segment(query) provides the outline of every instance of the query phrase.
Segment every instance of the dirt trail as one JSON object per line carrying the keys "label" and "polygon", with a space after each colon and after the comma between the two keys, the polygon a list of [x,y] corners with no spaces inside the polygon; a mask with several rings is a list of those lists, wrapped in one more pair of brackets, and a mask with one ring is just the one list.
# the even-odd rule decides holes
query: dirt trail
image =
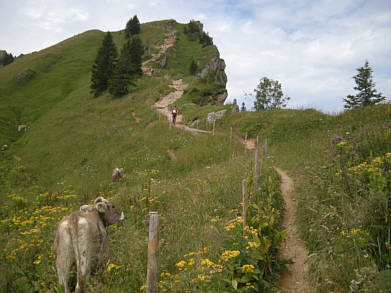
{"label": "dirt trail", "polygon": [[303,293],[309,292],[308,273],[308,266],[306,262],[308,258],[308,254],[305,245],[304,241],[300,238],[300,234],[295,222],[296,218],[297,198],[292,179],[284,172],[278,168],[275,168],[281,177],[281,189],[284,199],[286,207],[284,212],[283,229],[288,229],[288,233],[286,238],[282,245],[281,252],[281,257],[284,259],[291,259],[294,263],[286,267],[289,269],[282,274],[280,288],[282,293],[294,293],[298,292]]}
{"label": "dirt trail", "polygon": [[154,54],[152,54],[152,58],[147,60],[142,63],[142,68],[143,74],[148,75],[152,75],[151,71],[149,67],[147,67],[147,64],[150,62],[154,62],[158,60],[167,50],[169,48],[173,46],[175,42],[175,31],[172,31],[165,34],[165,36],[168,37],[164,39],[164,43],[160,46],[160,49],[158,53]]}
{"label": "dirt trail", "polygon": [[[188,85],[184,83],[182,79],[174,80],[170,86],[174,91],[163,97],[158,101],[154,105],[160,113],[167,117],[169,123],[173,123],[171,121],[172,117],[171,116],[171,112],[168,106],[173,103],[177,100],[182,96],[184,91]],[[178,114],[176,122],[175,127],[188,131],[195,133],[210,133],[210,131],[207,131],[189,127],[183,124],[182,123],[182,115]]]}

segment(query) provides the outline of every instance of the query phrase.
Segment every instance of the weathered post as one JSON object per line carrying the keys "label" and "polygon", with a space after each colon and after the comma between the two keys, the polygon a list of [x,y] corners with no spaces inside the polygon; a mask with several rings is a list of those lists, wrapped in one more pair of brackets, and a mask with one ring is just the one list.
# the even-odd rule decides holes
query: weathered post
{"label": "weathered post", "polygon": [[242,182],[242,189],[243,207],[243,234],[244,236],[246,232],[247,222],[247,198],[246,183],[246,179],[243,179]]}
{"label": "weathered post", "polygon": [[244,146],[244,150],[246,154],[247,144],[247,131],[245,134]]}
{"label": "weathered post", "polygon": [[148,247],[148,253],[147,276],[147,282],[146,293],[157,293],[157,269],[158,265],[157,261],[158,257],[158,247],[159,239],[158,235],[159,221],[159,217],[157,212],[150,212],[149,234]]}
{"label": "weathered post", "polygon": [[259,137],[257,134],[256,141],[256,146],[258,149],[259,141]]}
{"label": "weathered post", "polygon": [[158,111],[158,118],[160,122],[160,111]]}
{"label": "weathered post", "polygon": [[265,148],[264,153],[265,151],[264,155],[266,159],[268,152],[268,140],[266,137],[265,142]]}
{"label": "weathered post", "polygon": [[255,151],[255,155],[254,172],[254,195],[255,193],[257,188],[258,176],[258,148],[256,148]]}
{"label": "weathered post", "polygon": [[217,120],[214,120],[213,123],[213,137],[215,134],[215,121]]}
{"label": "weathered post", "polygon": [[263,175],[262,174],[262,172],[264,157],[264,146],[262,146],[261,149],[261,158],[260,167],[259,176]]}
{"label": "weathered post", "polygon": [[232,131],[232,125],[230,128],[230,145],[232,145],[232,133],[233,129]]}

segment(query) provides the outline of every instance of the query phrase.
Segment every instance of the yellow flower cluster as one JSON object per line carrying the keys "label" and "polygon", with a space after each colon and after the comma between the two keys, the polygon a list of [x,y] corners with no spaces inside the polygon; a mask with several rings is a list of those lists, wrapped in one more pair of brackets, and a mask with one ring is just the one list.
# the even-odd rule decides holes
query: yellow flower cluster
{"label": "yellow flower cluster", "polygon": [[242,268],[241,267],[243,273],[250,273],[254,272],[254,268],[256,268],[252,265],[246,264],[247,265],[243,265]]}
{"label": "yellow flower cluster", "polygon": [[353,228],[349,230],[343,230],[339,233],[343,236],[348,237],[354,236],[358,234],[366,234],[368,233],[364,230],[357,228]]}
{"label": "yellow flower cluster", "polygon": [[15,194],[12,194],[8,195],[8,198],[16,202],[23,203],[27,203],[28,201],[27,199],[22,197]]}
{"label": "yellow flower cluster", "polygon": [[236,218],[229,221],[227,226],[224,227],[225,232],[226,231],[229,231],[233,229],[239,224],[243,223],[243,218],[239,216],[240,217],[236,217]]}
{"label": "yellow flower cluster", "polygon": [[258,248],[259,246],[259,244],[255,242],[250,242],[252,241],[248,242],[248,247],[247,245],[246,249],[253,248]]}
{"label": "yellow flower cluster", "polygon": [[235,251],[227,250],[223,252],[220,258],[221,261],[226,262],[230,259],[235,257],[239,255],[240,253],[240,251],[234,250]]}
{"label": "yellow flower cluster", "polygon": [[109,272],[114,269],[117,270],[123,267],[124,266],[121,266],[110,263],[107,268],[108,273]]}

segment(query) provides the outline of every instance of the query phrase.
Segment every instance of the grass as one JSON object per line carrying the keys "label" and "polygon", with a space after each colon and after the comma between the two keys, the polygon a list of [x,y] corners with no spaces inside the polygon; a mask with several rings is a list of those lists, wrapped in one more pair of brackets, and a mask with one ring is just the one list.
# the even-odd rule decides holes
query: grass
{"label": "grass", "polygon": [[[252,152],[245,154],[240,139],[244,137],[268,139],[269,151],[268,166],[277,166],[287,171],[294,180],[299,199],[298,222],[311,254],[311,276],[316,292],[380,291],[390,269],[388,257],[386,205],[389,192],[387,167],[380,165],[382,182],[375,181],[364,173],[348,173],[365,161],[372,166],[377,157],[385,157],[391,150],[389,133],[391,109],[389,104],[353,110],[333,117],[311,109],[231,113],[230,106],[197,106],[197,94],[219,91],[215,85],[188,75],[188,67],[193,56],[203,67],[218,52],[215,46],[203,47],[189,40],[182,32],[183,25],[175,24],[177,40],[165,67],[155,77],[169,76],[173,79],[183,78],[190,86],[183,98],[177,102],[187,124],[199,118],[199,127],[210,130],[211,126],[204,123],[207,113],[223,109],[228,110],[223,119],[216,121],[216,135],[193,134],[168,126],[167,121],[159,119],[152,106],[159,97],[168,94],[170,80],[145,76],[139,79],[128,95],[120,99],[113,99],[106,93],[94,100],[89,92],[90,69],[104,33],[96,30],[78,35],[50,48],[24,56],[0,70],[0,144],[10,144],[10,149],[0,154],[1,209],[0,214],[1,244],[0,291],[24,292],[29,291],[53,291],[57,286],[52,245],[56,225],[63,216],[94,199],[99,194],[114,200],[125,212],[126,222],[109,228],[111,266],[91,279],[90,290],[105,292],[139,291],[145,280],[148,211],[157,210],[161,217],[159,267],[161,288],[174,292],[207,292],[210,287],[216,292],[232,291],[253,292],[261,288],[272,292],[278,283],[278,274],[283,265],[277,258],[279,241],[283,238],[278,223],[266,232],[254,223],[254,228],[263,233],[275,244],[272,254],[262,253],[273,266],[261,284],[254,281],[260,272],[242,269],[244,265],[262,266],[263,262],[245,251],[250,240],[241,238],[240,224],[230,231],[223,229],[236,221],[241,199],[241,179],[251,177]],[[252,211],[252,223],[267,222],[274,216],[271,207],[281,211],[282,205],[276,174],[267,168],[252,203],[260,208]],[[149,39],[152,54],[162,42],[168,21],[143,24],[141,37],[144,42]],[[124,167],[127,177],[119,183],[111,183],[111,170],[116,167]],[[347,139],[346,149],[334,146],[329,142],[335,133]],[[233,257],[220,268],[219,260],[227,250],[240,252],[240,257]],[[199,270],[207,260],[215,264],[207,266],[214,276],[209,279]],[[112,33],[118,49],[124,40],[122,31]],[[190,260],[183,255],[200,252],[193,261],[201,266],[189,268]],[[15,129],[20,124],[30,125],[29,131],[21,133]],[[229,140],[231,126],[235,135],[231,144]],[[178,264],[186,260],[187,271]],[[176,154],[173,159],[167,151]]]}

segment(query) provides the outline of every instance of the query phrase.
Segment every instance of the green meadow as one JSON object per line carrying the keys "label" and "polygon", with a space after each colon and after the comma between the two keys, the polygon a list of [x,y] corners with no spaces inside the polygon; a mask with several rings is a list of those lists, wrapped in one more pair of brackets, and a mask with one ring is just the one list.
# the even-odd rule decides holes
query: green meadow
{"label": "green meadow", "polygon": [[[280,247],[286,233],[281,227],[284,206],[279,187],[280,179],[272,167],[284,169],[294,181],[299,201],[297,221],[309,252],[310,280],[315,292],[386,292],[391,278],[390,214],[391,208],[391,104],[385,104],[357,109],[336,115],[328,115],[312,109],[232,113],[230,105],[214,106],[203,101],[222,89],[211,80],[202,80],[190,75],[189,68],[192,58],[197,59],[200,69],[219,52],[215,46],[202,47],[198,42],[189,40],[183,32],[184,25],[175,23],[176,41],[163,68],[156,62],[154,76],[141,76],[125,97],[114,99],[107,93],[95,99],[90,92],[91,68],[104,35],[102,31],[92,30],[75,36],[47,49],[17,58],[12,64],[0,69],[0,144],[9,146],[8,150],[0,153],[0,221],[1,237],[0,292],[62,292],[57,280],[53,242],[57,223],[65,216],[100,196],[112,199],[125,213],[125,221],[109,227],[110,264],[96,273],[86,288],[86,292],[140,292],[145,291],[149,211],[157,211],[160,217],[158,278],[159,292],[278,292],[280,275],[287,263],[279,258]],[[189,125],[198,118],[200,129],[211,130],[212,126],[205,122],[206,113],[227,108],[226,116],[216,122],[216,134],[195,134],[171,127],[166,119],[159,116],[153,105],[159,98],[169,94],[171,81],[182,78],[189,86],[177,103],[183,115],[183,122]],[[142,24],[140,38],[151,47],[144,55],[144,61],[159,50],[172,20]],[[248,138],[259,139],[259,151],[267,138],[269,152],[263,159],[262,173],[254,189],[254,150],[244,150],[243,139],[247,133]],[[242,179],[247,179],[249,202],[247,235],[243,236]],[[111,172],[115,167],[124,168],[126,176],[119,182],[111,182]],[[124,31],[112,32],[118,52],[124,42]],[[335,134],[345,139],[336,145],[330,142]],[[28,131],[18,132],[17,125],[29,125]],[[230,140],[231,126],[234,134]]]}

